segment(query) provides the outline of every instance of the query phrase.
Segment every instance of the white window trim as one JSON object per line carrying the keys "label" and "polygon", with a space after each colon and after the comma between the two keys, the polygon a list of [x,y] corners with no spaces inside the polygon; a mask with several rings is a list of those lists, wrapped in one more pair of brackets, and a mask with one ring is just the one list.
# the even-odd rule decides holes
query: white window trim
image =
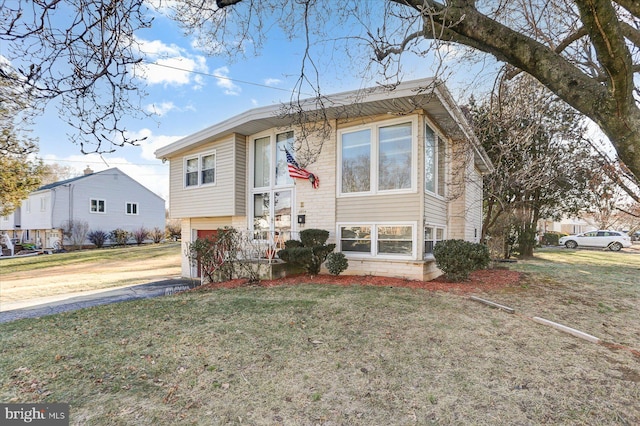
{"label": "white window trim", "polygon": [[[422,237],[422,244],[423,256],[425,260],[431,260],[435,259],[432,253],[424,253],[424,245],[425,241],[424,234],[424,230],[427,228],[432,228],[434,231],[433,242],[434,240],[434,248],[437,241],[443,241],[447,239],[447,226],[443,224],[425,223],[424,225]],[[437,231],[436,230],[437,228],[442,229],[443,233],[442,240],[436,240]]]}
{"label": "white window trim", "polygon": [[[183,157],[183,168],[182,172],[183,188],[186,189],[192,189],[212,186],[216,185],[218,180],[217,177],[218,168],[217,165],[217,151],[216,149],[196,154]],[[202,183],[202,163],[203,157],[209,156],[214,154],[214,181],[210,183]],[[197,184],[193,185],[187,185],[187,160],[197,159],[198,166],[197,175]]]}
{"label": "white window trim", "polygon": [[[426,188],[426,177],[424,180],[424,190],[425,194],[428,194],[439,199],[444,200],[448,190],[445,177],[447,176],[449,165],[446,159],[448,154],[449,144],[439,131],[437,127],[425,119],[425,126],[429,127],[434,132],[436,147],[434,163],[436,175],[435,174],[434,191],[431,191]],[[439,169],[439,150],[443,147],[444,149],[444,154],[445,162],[443,170],[444,176],[440,176]],[[438,194],[438,187],[442,178],[443,180],[443,194]],[[423,140],[423,150],[427,150],[424,144],[426,144],[426,140]],[[426,139],[426,134],[423,134],[423,139]],[[425,152],[421,154],[426,157]],[[423,164],[424,169],[425,164]]]}
{"label": "white window trim", "polygon": [[[128,215],[135,216],[139,215],[139,204],[138,202],[134,202],[128,201],[126,202],[125,203],[125,215]],[[134,205],[136,206],[135,211],[135,213],[128,213],[128,206],[129,204]]]}
{"label": "white window trim", "polygon": [[[364,125],[354,126],[341,129],[337,132],[337,162],[336,197],[341,198],[381,195],[411,193],[417,193],[418,141],[418,135],[423,133],[418,131],[418,116],[412,116],[376,122]],[[411,186],[408,188],[385,190],[378,190],[379,166],[379,128],[402,124],[404,123],[411,123],[412,140],[411,147],[411,164],[412,168],[411,179]],[[365,192],[342,193],[342,137],[345,134],[367,129],[371,129],[370,168],[370,190]]]}
{"label": "white window trim", "polygon": [[[105,214],[107,213],[106,206],[106,200],[102,199],[94,198],[90,198],[89,207],[89,213],[94,214]],[[104,207],[104,211],[98,211],[100,210],[92,211],[92,201],[95,201],[93,200],[97,201],[96,205],[97,209],[99,206],[99,202],[102,201]]]}
{"label": "white window trim", "polygon": [[[404,260],[417,260],[418,246],[420,242],[418,239],[418,226],[417,222],[405,221],[398,222],[394,221],[388,221],[374,222],[367,221],[363,222],[340,222],[336,223],[336,251],[342,252],[341,240],[341,228],[347,226],[371,226],[371,252],[368,254],[353,252],[343,252],[346,257],[350,259],[371,259]],[[412,255],[390,254],[377,254],[378,232],[378,228],[384,226],[411,226],[412,230]]]}

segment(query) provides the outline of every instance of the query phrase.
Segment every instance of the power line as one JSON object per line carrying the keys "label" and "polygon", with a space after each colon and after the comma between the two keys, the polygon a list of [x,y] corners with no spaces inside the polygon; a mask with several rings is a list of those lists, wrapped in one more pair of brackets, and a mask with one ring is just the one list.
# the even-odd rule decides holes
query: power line
{"label": "power line", "polygon": [[149,65],[153,65],[163,67],[180,71],[212,77],[219,79],[222,79],[238,83],[246,84],[255,86],[277,90],[286,92],[291,93],[291,90],[276,87],[258,83],[235,79],[226,76],[186,69],[170,65],[157,63],[158,62],[148,62]]}
{"label": "power line", "polygon": [[[221,75],[199,71],[186,69],[170,65],[157,63],[158,62],[147,62],[148,65],[153,65],[163,67],[180,71],[190,73],[201,75],[214,78],[227,80],[232,82],[245,84],[265,88],[281,91],[289,93],[293,93],[293,91],[289,89],[280,88],[263,84],[252,82],[236,79]],[[308,96],[312,96],[312,95],[305,93],[300,92],[300,94]]]}
{"label": "power line", "polygon": [[[53,159],[42,159],[42,161],[49,162],[64,162],[73,163],[94,164],[104,164],[104,161],[90,160],[75,160]],[[148,166],[162,166],[164,167],[169,166],[161,163],[141,163],[119,162],[110,162],[107,164],[118,165],[125,165]]]}

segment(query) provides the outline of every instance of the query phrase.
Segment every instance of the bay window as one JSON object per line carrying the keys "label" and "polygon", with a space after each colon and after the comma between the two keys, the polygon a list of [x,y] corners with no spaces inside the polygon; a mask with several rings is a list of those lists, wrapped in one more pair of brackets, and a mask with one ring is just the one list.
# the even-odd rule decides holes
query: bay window
{"label": "bay window", "polygon": [[445,228],[441,226],[425,225],[424,234],[424,257],[433,257],[433,250],[436,244],[444,239]]}
{"label": "bay window", "polygon": [[434,193],[440,196],[445,196],[445,158],[446,150],[444,141],[436,135],[434,131],[427,125],[425,128],[425,191]]}
{"label": "bay window", "polygon": [[339,140],[340,170],[339,191],[342,195],[383,193],[393,191],[406,191],[414,188],[415,152],[414,133],[415,121],[387,125],[375,124],[363,129],[353,130],[346,129],[340,133]]}

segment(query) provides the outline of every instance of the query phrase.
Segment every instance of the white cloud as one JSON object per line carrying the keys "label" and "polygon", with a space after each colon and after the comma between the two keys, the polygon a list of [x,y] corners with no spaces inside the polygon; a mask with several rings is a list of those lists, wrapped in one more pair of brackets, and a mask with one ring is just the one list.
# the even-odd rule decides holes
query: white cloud
{"label": "white cloud", "polygon": [[281,84],[282,82],[282,80],[275,78],[268,78],[264,80],[264,84],[268,86],[277,86]]}
{"label": "white cloud", "polygon": [[155,156],[154,152],[158,149],[167,145],[183,137],[184,136],[154,135],[151,130],[146,128],[136,132],[128,132],[126,137],[138,140],[145,139],[138,143],[140,150],[140,156],[143,160],[154,161],[158,161]]}
{"label": "white cloud", "polygon": [[116,156],[104,155],[104,159],[98,154],[83,155],[79,154],[62,157],[52,154],[42,156],[45,164],[57,163],[72,167],[78,176],[83,174],[84,169],[88,167],[96,172],[116,167],[156,194],[168,201],[169,189],[169,164],[155,158],[154,152],[159,148],[168,145],[183,136],[154,135],[150,129],[143,129],[138,132],[127,133],[127,137],[133,139],[146,139],[138,143],[138,147],[121,148],[123,155],[125,150],[130,153],[132,149],[138,150],[138,160],[132,160],[122,155],[115,154]]}
{"label": "white cloud", "polygon": [[228,77],[229,71],[228,67],[224,66],[214,70],[214,75],[217,81],[217,86],[224,89],[224,93],[230,95],[239,95],[241,92],[241,88],[233,83],[233,81]]}
{"label": "white cloud", "polygon": [[171,102],[163,102],[159,103],[148,104],[145,108],[145,110],[150,113],[160,116],[164,116],[169,112],[176,109],[175,103]]}
{"label": "white cloud", "polygon": [[137,65],[137,69],[141,71],[145,79],[149,85],[154,85],[159,84],[180,86],[184,85],[193,84],[196,89],[201,88],[204,82],[201,76],[194,72],[199,72],[208,73],[208,68],[205,56],[190,54],[186,49],[174,44],[166,44],[160,40],[147,41],[149,40],[138,39],[141,51],[147,58],[146,62]]}

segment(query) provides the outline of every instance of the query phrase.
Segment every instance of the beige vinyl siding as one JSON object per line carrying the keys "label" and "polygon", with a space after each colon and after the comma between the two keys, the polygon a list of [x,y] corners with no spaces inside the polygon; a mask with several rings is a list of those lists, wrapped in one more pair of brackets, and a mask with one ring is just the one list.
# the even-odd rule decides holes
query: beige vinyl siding
{"label": "beige vinyl siding", "polygon": [[418,151],[420,160],[419,165],[419,184],[418,188],[424,195],[424,223],[431,225],[436,225],[443,227],[447,225],[447,202],[441,197],[425,191],[425,156],[425,126],[428,125],[444,143],[448,142],[443,136],[442,131],[432,117],[424,113],[420,122],[419,129],[419,147]]}
{"label": "beige vinyl siding", "polygon": [[246,194],[247,186],[247,149],[248,151],[246,137],[241,135],[235,134],[234,137],[234,151],[235,160],[233,164],[235,168],[234,172],[235,178],[234,184],[235,200],[235,215],[246,215],[247,193]]}
{"label": "beige vinyl siding", "polygon": [[[234,134],[220,140],[198,146],[198,148],[170,158],[170,212],[172,218],[234,216],[239,210],[242,215],[245,211],[245,179],[243,175],[241,183],[238,179],[238,173],[245,173],[246,154],[242,137],[237,138]],[[184,159],[186,157],[215,151],[216,155],[215,184],[200,187],[184,188]],[[236,156],[241,156],[239,160]]]}
{"label": "beige vinyl siding", "polygon": [[445,200],[441,198],[429,194],[425,194],[424,211],[424,222],[429,224],[436,225],[447,225],[447,204]]}
{"label": "beige vinyl siding", "polygon": [[466,204],[467,220],[468,226],[466,230],[466,238],[468,241],[479,242],[481,234],[482,218],[482,199],[483,195],[482,186],[483,183],[481,175],[477,169],[472,167],[470,171],[470,178],[466,186]]}
{"label": "beige vinyl siding", "polygon": [[419,193],[412,193],[410,194],[378,195],[374,196],[343,197],[337,199],[337,222],[385,222],[408,221],[419,221],[421,212],[420,205],[421,198]]}

